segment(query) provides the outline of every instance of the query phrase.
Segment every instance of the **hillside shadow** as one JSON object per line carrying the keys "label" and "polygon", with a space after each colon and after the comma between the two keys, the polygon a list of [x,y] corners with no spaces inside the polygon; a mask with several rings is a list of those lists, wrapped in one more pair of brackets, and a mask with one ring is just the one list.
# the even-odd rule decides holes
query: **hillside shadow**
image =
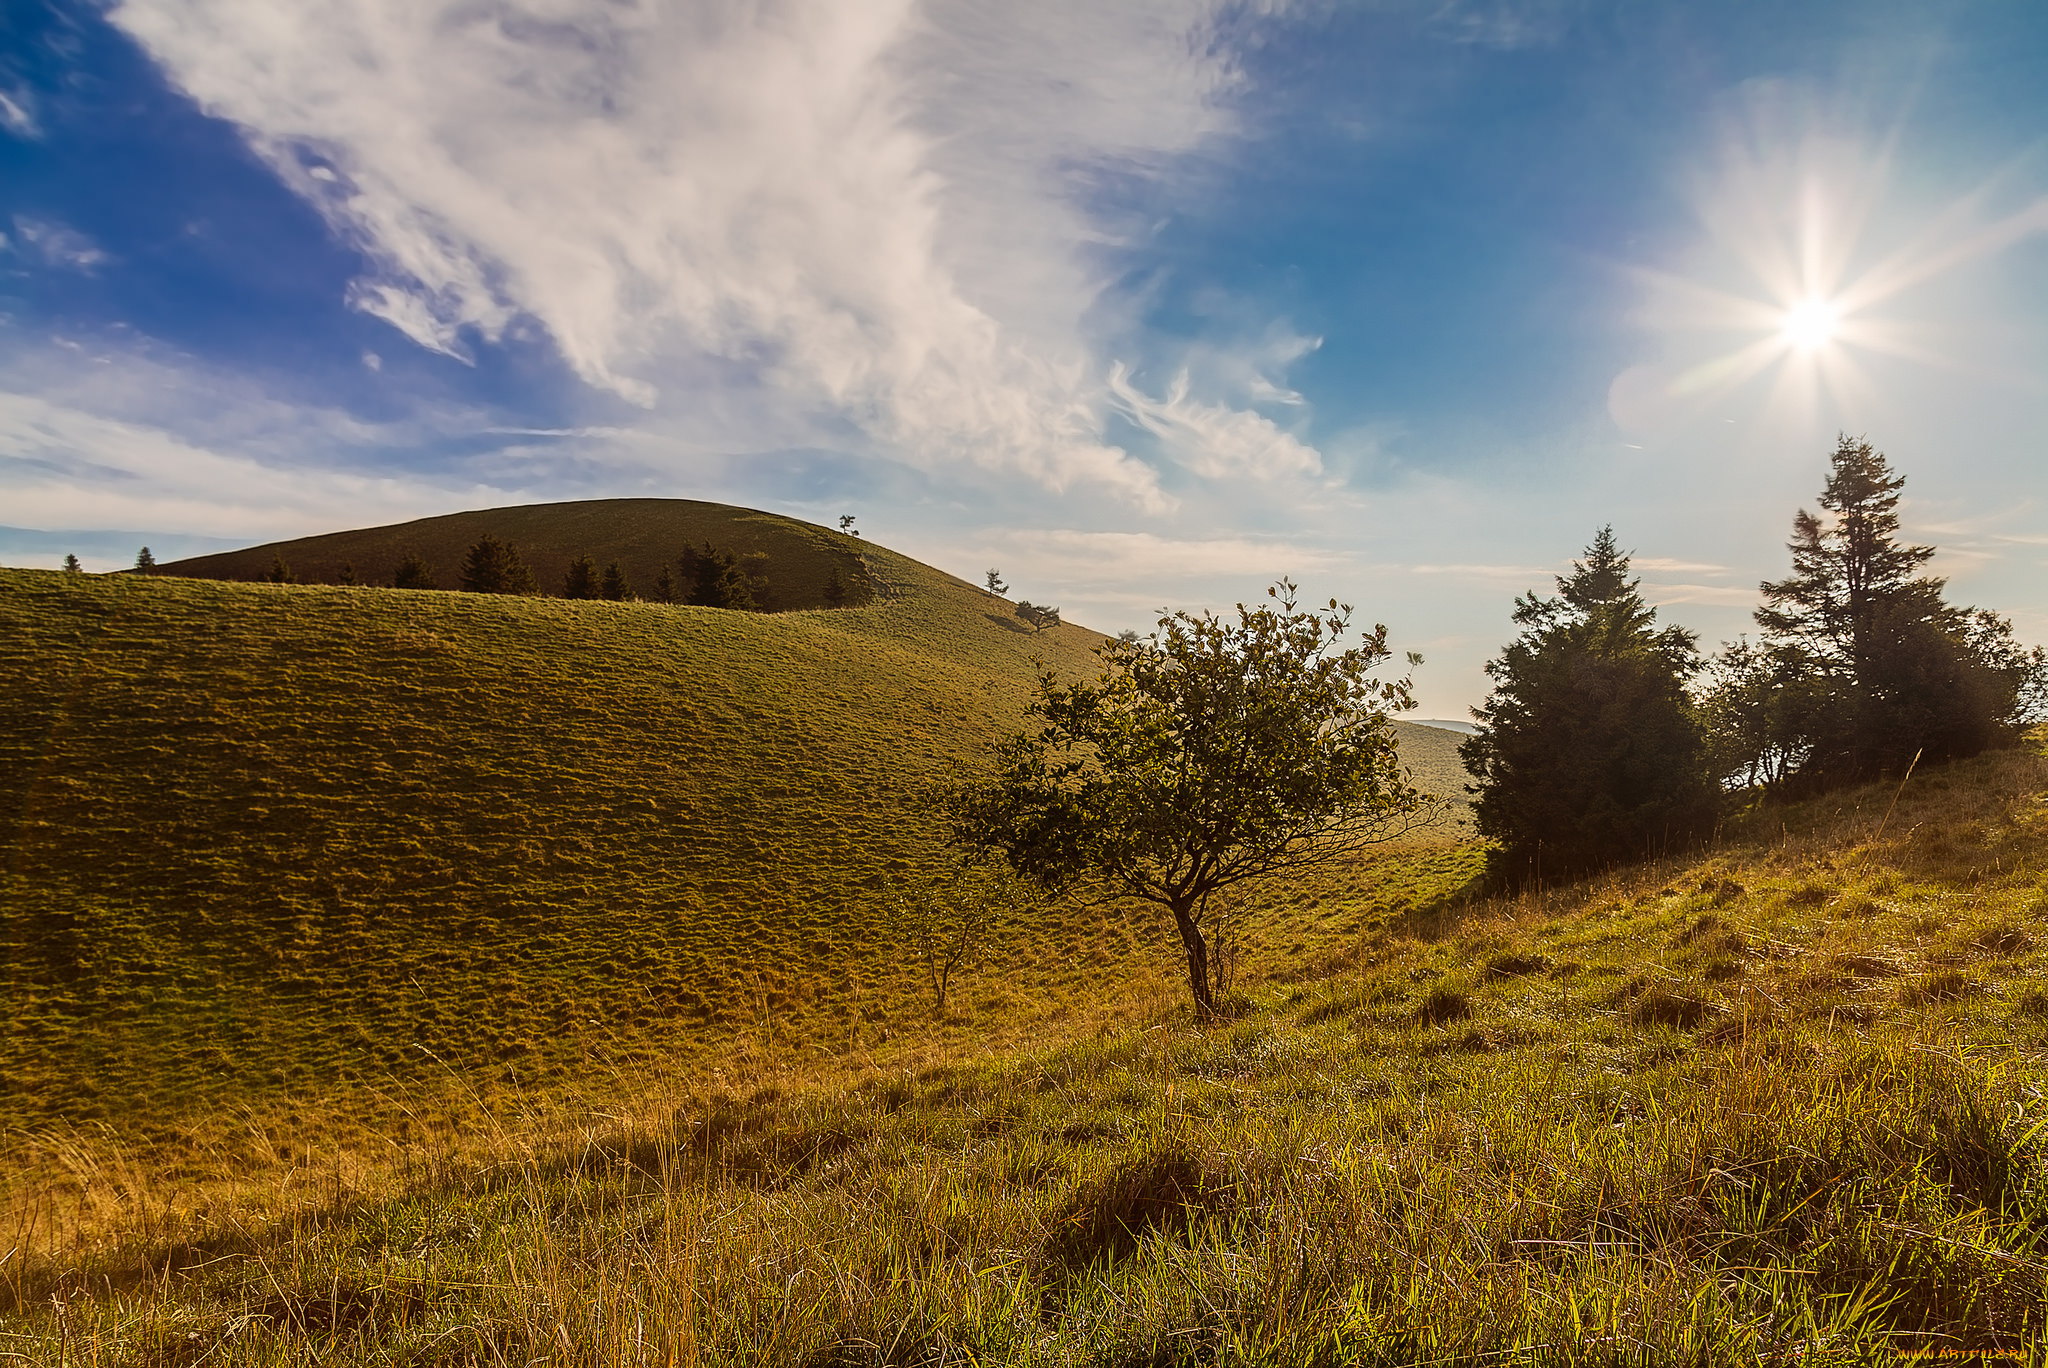
{"label": "hillside shadow", "polygon": [[1033,635],[1032,629],[1013,618],[993,613],[986,613],[985,618],[997,626],[1018,634]]}

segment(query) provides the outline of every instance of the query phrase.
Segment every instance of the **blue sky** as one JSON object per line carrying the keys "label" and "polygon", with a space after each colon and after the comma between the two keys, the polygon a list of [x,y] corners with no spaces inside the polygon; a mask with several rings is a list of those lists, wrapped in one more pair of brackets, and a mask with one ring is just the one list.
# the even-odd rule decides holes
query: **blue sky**
{"label": "blue sky", "polygon": [[0,560],[113,566],[144,541],[169,554],[498,504],[642,493],[725,499],[823,520],[853,511],[871,536],[970,578],[997,564],[1017,590],[1104,630],[1145,625],[1156,606],[1228,605],[1286,572],[1423,650],[1422,711],[1453,718],[1479,699],[1512,605],[1612,521],[1667,615],[1715,642],[1744,629],[1758,579],[1782,573],[1791,513],[1814,498],[1837,430],[1866,434],[1908,474],[1908,530],[1939,545],[1957,597],[2011,613],[2027,640],[2048,640],[2048,9],[2007,4],[1309,3],[984,3],[979,0],[130,1],[22,4],[0,7],[0,516]]}

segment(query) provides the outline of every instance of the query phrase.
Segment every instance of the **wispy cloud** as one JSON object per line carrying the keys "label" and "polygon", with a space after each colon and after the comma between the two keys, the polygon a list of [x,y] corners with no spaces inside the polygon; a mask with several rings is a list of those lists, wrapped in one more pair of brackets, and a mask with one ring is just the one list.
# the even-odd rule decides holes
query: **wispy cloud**
{"label": "wispy cloud", "polygon": [[[241,125],[257,151],[376,263],[349,298],[427,348],[461,358],[530,317],[544,326],[578,376],[641,405],[657,405],[703,358],[762,377],[765,398],[861,433],[912,463],[1021,471],[1054,489],[1093,484],[1143,507],[1165,506],[1151,469],[1103,438],[1105,368],[1084,322],[1101,289],[1081,249],[1097,232],[1076,204],[1094,170],[1149,175],[1231,124],[1223,100],[1240,76],[1214,28],[1226,0],[1153,0],[1115,7],[1070,0],[1022,8],[961,0],[713,0],[644,7],[583,0],[548,3],[281,4],[274,0],[123,0],[112,14],[206,108]],[[1299,466],[1303,449],[1282,434],[1265,444]],[[1245,414],[1232,439],[1244,447],[1263,419]]]}
{"label": "wispy cloud", "polygon": [[22,87],[0,87],[0,127],[20,139],[35,140],[42,138],[42,130],[36,116],[35,101],[31,92]]}
{"label": "wispy cloud", "polygon": [[84,234],[58,221],[17,214],[12,220],[20,252],[49,266],[91,273],[112,258]]}
{"label": "wispy cloud", "polygon": [[1276,477],[1319,474],[1322,468],[1320,454],[1258,412],[1194,399],[1189,392],[1189,376],[1183,370],[1159,399],[1146,394],[1132,383],[1127,369],[1120,364],[1111,371],[1110,390],[1123,414],[1152,434],[1175,460],[1198,475],[1210,478],[1230,476]]}

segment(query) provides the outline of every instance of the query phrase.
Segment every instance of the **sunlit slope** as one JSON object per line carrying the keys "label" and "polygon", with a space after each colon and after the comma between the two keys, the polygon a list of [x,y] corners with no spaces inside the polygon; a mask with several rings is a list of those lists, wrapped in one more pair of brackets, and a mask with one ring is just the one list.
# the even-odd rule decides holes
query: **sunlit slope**
{"label": "sunlit slope", "polygon": [[1063,667],[1085,667],[1092,635],[1073,625],[1031,636],[975,591],[915,563],[868,548],[894,599],[865,609],[777,615],[461,595],[0,571],[0,802],[5,813],[7,1015],[0,1108],[13,1120],[60,1112],[179,1110],[195,1077],[221,1087],[314,1081],[441,1060],[550,1067],[580,1056],[579,1038],[657,1042],[756,1012],[839,1011],[884,879],[936,851],[911,797],[1018,712],[1038,654]]}
{"label": "sunlit slope", "polygon": [[[914,979],[878,923],[893,878],[939,854],[929,817],[913,801],[929,781],[1018,721],[1038,656],[1067,673],[1094,669],[1093,634],[1071,625],[1033,636],[994,598],[872,545],[864,549],[882,597],[867,608],[774,615],[442,593],[0,571],[0,866],[5,878],[0,972],[10,1008],[0,1023],[0,1121],[25,1124],[55,1117],[166,1121],[217,1101],[444,1067],[522,1084],[604,1061],[617,1065],[756,1031],[835,1041]],[[1020,938],[1035,984],[1099,981],[1127,942],[1105,943],[1096,922],[1061,919]]]}
{"label": "sunlit slope", "polygon": [[564,502],[471,511],[380,527],[343,531],[188,559],[163,565],[157,573],[245,581],[263,580],[280,558],[302,583],[339,583],[346,565],[365,583],[389,585],[400,561],[409,554],[421,556],[445,591],[459,588],[464,556],[487,533],[514,543],[544,593],[559,594],[567,564],[586,554],[601,568],[615,560],[643,596],[685,548],[708,543],[739,556],[757,555],[748,568],[765,577],[763,604],[777,610],[824,606],[824,586],[835,568],[850,586],[858,583],[857,558],[871,548],[862,540],[779,515],[703,501],[646,498]]}

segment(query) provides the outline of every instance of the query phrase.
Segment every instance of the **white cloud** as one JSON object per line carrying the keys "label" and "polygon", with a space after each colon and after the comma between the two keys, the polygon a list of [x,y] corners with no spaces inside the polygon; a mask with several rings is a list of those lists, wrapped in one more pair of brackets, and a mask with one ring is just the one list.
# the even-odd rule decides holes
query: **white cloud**
{"label": "white cloud", "polygon": [[0,472],[11,522],[41,527],[147,527],[258,540],[329,529],[355,518],[381,522],[396,511],[442,511],[451,495],[405,480],[358,475],[329,469],[282,468],[193,443],[161,428],[86,413],[38,396],[0,392]]}
{"label": "white cloud", "polygon": [[35,104],[32,94],[24,88],[0,89],[0,126],[21,139],[38,140],[43,134],[35,112]]}
{"label": "white cloud", "polygon": [[[242,126],[254,147],[375,263],[349,298],[427,348],[462,358],[527,315],[541,322],[580,377],[642,405],[670,402],[707,358],[763,377],[762,406],[801,407],[925,468],[958,463],[1026,473],[1055,490],[1092,483],[1145,507],[1165,507],[1150,468],[1103,439],[1103,367],[1085,322],[1101,291],[1083,252],[1101,232],[1076,205],[1092,174],[1151,172],[1230,125],[1221,98],[1240,77],[1212,27],[1226,0],[1144,0],[1120,7],[1070,0],[1024,7],[981,0],[640,0],[358,0],[321,4],[252,0],[123,0],[112,14],[205,108]],[[1288,438],[1266,443],[1299,467],[1302,449]],[[1240,443],[1265,420],[1243,414]]]}
{"label": "white cloud", "polygon": [[1111,371],[1110,390],[1121,410],[1135,423],[1152,433],[1175,460],[1207,479],[1234,476],[1270,477],[1319,474],[1322,468],[1319,454],[1260,413],[1191,398],[1187,372],[1177,375],[1163,398],[1152,398],[1132,384],[1125,366],[1119,365]]}
{"label": "white cloud", "polygon": [[21,249],[50,266],[75,270],[89,274],[110,260],[110,256],[84,234],[60,222],[16,214],[13,222]]}

